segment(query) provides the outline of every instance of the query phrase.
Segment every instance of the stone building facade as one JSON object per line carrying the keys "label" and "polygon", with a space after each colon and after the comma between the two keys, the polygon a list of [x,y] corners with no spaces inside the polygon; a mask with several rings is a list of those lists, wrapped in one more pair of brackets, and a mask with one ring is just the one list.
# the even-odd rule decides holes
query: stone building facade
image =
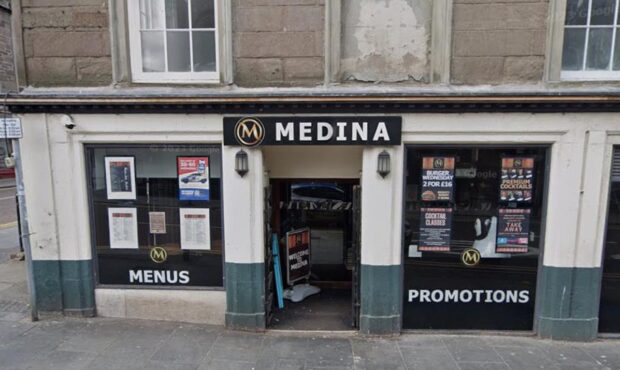
{"label": "stone building facade", "polygon": [[[14,48],[18,92],[8,95],[7,106],[24,123],[23,162],[37,308],[69,314],[206,322],[243,330],[353,328],[365,334],[395,334],[407,329],[526,330],[545,338],[592,340],[603,332],[619,333],[617,267],[620,182],[620,105],[619,1],[556,0],[12,0]],[[284,280],[289,261],[315,269],[301,278],[326,290],[311,310],[322,318],[275,304],[278,291],[272,252],[282,253]],[[309,264],[304,250],[284,260],[284,254],[302,246],[311,239],[315,261]],[[297,294],[289,275],[289,299]],[[445,176],[438,186],[433,176]]]}

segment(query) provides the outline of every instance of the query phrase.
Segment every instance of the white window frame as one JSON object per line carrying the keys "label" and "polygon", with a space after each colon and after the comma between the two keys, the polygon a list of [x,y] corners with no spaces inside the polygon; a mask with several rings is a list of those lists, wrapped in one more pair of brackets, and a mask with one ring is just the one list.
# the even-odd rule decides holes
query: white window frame
{"label": "white window frame", "polygon": [[[562,0],[563,6],[558,8],[564,13],[561,18],[562,36],[562,40],[551,40],[551,42],[559,42],[559,47],[562,53],[559,58],[559,76],[561,81],[574,81],[578,82],[593,81],[615,81],[620,80],[620,70],[616,71],[612,70],[615,50],[615,46],[616,42],[620,42],[617,38],[617,34],[620,30],[620,24],[615,24],[611,26],[607,25],[590,25],[590,19],[592,7],[592,0],[588,0],[588,6],[587,21],[585,25],[565,25],[565,17],[567,6],[567,0]],[[583,68],[587,62],[588,41],[590,29],[599,28],[609,28],[613,28],[610,59],[608,70],[562,70],[563,40],[564,30],[569,28],[578,29],[586,29],[583,62]],[[614,23],[617,19],[620,5],[620,0],[615,0],[616,3],[614,12]],[[558,22],[560,17],[556,17],[555,21]]]}
{"label": "white window frame", "polygon": [[[129,44],[131,71],[133,82],[146,83],[220,83],[221,69],[220,44],[219,46],[220,30],[219,0],[211,0],[214,2],[215,48],[216,70],[207,72],[144,72],[142,69],[142,51],[140,29],[140,13],[138,0],[128,0],[127,5]],[[190,31],[190,49],[193,45],[192,43],[191,20],[191,4],[192,0],[188,0],[188,4]],[[164,34],[164,58],[165,64],[167,67],[167,48],[166,41],[167,37]],[[189,53],[192,54],[191,48]]]}

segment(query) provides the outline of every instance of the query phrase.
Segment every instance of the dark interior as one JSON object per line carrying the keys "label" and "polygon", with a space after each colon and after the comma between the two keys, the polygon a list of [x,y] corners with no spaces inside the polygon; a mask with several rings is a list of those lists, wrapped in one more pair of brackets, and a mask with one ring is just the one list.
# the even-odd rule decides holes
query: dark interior
{"label": "dark interior", "polygon": [[297,282],[299,284],[307,282],[322,289],[320,293],[313,295],[298,304],[285,299],[285,308],[281,310],[275,307],[270,327],[280,329],[311,330],[352,330],[352,282],[355,253],[353,239],[353,187],[359,180],[272,180],[272,230],[277,234],[280,241],[280,252],[281,268],[285,290],[288,285],[286,281],[286,233],[292,230],[310,227],[311,237],[311,274],[308,279]]}

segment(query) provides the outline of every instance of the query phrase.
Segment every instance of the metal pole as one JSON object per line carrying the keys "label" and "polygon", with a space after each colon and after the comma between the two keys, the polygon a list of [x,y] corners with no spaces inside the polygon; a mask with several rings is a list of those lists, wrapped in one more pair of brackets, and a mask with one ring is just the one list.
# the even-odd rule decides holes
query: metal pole
{"label": "metal pole", "polygon": [[20,218],[20,239],[23,243],[25,256],[27,267],[27,280],[30,297],[31,315],[32,321],[38,321],[38,310],[34,280],[33,265],[31,251],[28,217],[26,207],[21,158],[20,145],[19,140],[13,140],[13,146],[15,162],[15,172],[16,186]]}

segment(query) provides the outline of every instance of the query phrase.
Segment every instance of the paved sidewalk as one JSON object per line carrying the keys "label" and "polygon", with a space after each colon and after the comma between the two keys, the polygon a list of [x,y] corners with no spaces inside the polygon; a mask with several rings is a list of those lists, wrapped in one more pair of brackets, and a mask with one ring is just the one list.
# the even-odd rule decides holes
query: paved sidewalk
{"label": "paved sidewalk", "polygon": [[35,323],[30,322],[29,315],[25,265],[24,261],[8,261],[0,264],[0,369],[136,369],[140,370],[161,369],[283,369],[328,370],[361,369],[430,369],[434,370],[483,369],[550,369],[559,370],[620,369],[620,340],[602,340],[592,343],[570,343],[549,341],[531,337],[474,335],[405,334],[395,338],[369,338],[350,332],[328,334],[307,332],[296,333],[271,331],[264,334],[229,331],[217,326],[152,321],[97,318],[83,319],[48,316]]}
{"label": "paved sidewalk", "polygon": [[14,187],[16,186],[15,182],[15,178],[0,178],[0,189],[3,188],[7,188]]}
{"label": "paved sidewalk", "polygon": [[355,334],[323,334],[270,332],[266,334],[234,332],[213,326],[150,321],[107,319],[73,319],[57,317],[34,323],[23,320],[0,319],[0,368],[5,369],[282,369],[321,369],[325,370],[358,369],[564,369],[620,369],[620,341],[606,340],[583,344],[555,342],[525,337],[456,335],[409,334],[390,339],[380,338],[365,338]]}

